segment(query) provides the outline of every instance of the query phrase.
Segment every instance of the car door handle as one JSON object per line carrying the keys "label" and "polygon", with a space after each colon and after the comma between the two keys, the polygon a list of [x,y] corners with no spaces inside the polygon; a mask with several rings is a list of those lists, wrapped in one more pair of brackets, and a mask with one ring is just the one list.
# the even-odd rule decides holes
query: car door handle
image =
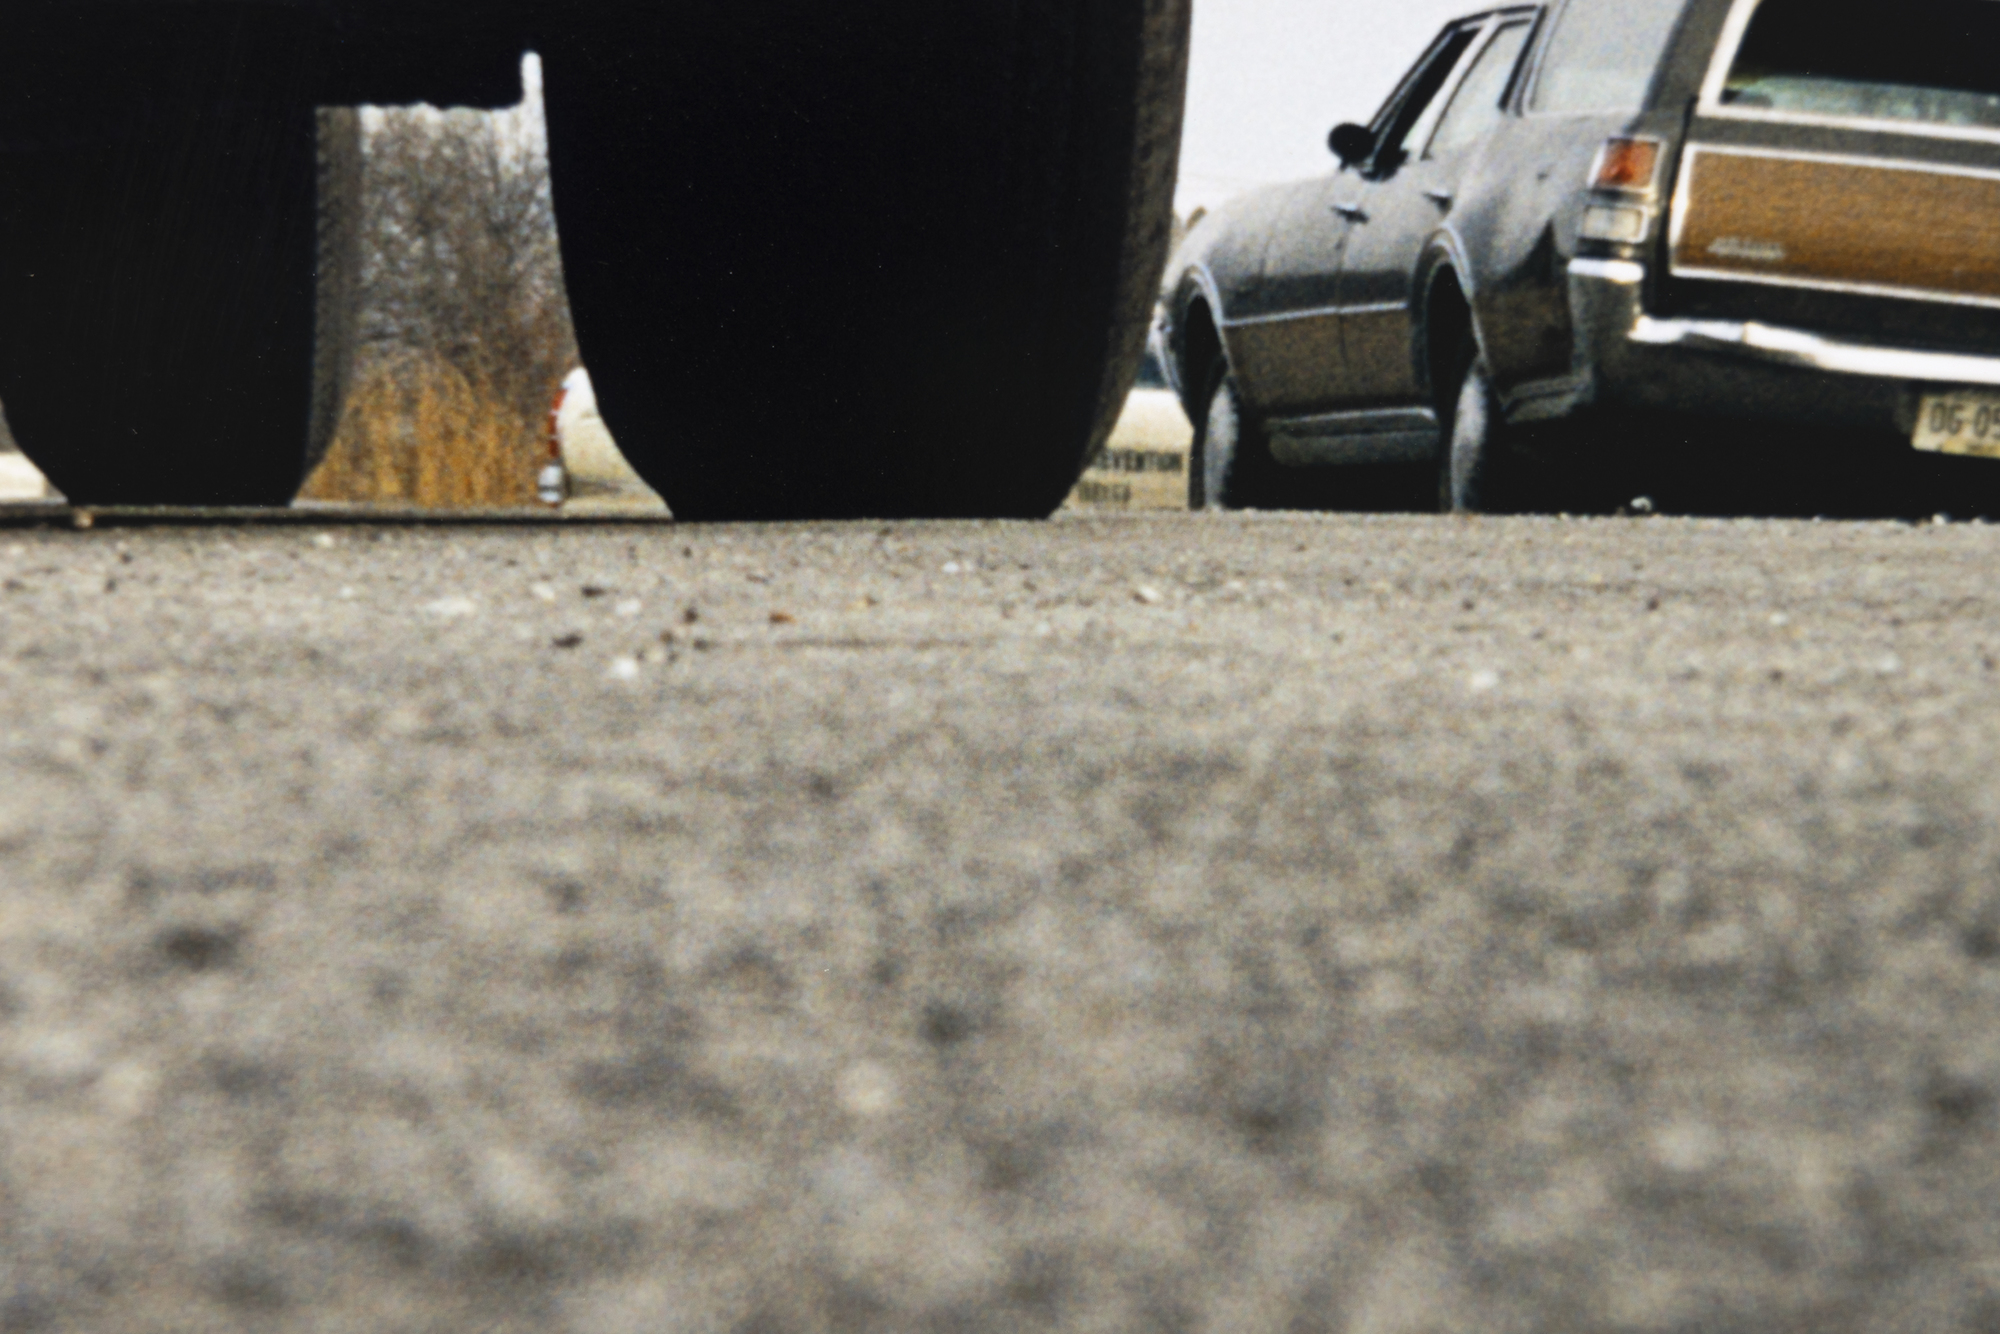
{"label": "car door handle", "polygon": [[1368,215],[1364,209],[1355,205],[1333,205],[1333,211],[1345,220],[1358,223],[1368,221]]}
{"label": "car door handle", "polygon": [[1452,207],[1455,201],[1455,196],[1452,192],[1442,189],[1432,189],[1424,192],[1425,197],[1441,208],[1448,209]]}

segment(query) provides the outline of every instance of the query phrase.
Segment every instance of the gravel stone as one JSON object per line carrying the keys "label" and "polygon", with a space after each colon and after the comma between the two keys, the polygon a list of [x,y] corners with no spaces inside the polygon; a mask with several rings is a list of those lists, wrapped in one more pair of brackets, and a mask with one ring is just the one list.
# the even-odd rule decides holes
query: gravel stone
{"label": "gravel stone", "polygon": [[2000,536],[1987,526],[1239,516],[1066,518],[1044,525],[422,528],[120,528],[106,515],[94,530],[20,529],[0,562],[0,1330],[819,1334],[1005,1330],[1453,1334],[1991,1331],[2000,1312]]}

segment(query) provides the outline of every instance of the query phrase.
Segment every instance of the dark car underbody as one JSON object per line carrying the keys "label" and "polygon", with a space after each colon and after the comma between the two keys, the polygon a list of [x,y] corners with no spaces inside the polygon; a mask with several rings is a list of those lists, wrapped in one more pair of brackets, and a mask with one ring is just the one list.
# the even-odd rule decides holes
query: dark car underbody
{"label": "dark car underbody", "polygon": [[560,9],[578,32],[588,28],[593,5],[547,6],[504,0],[157,0],[16,0],[8,5],[0,61],[9,89],[29,93],[0,102],[0,124],[87,114],[89,108],[158,94],[160,72],[197,47],[236,46],[249,58],[277,60],[294,72],[298,97],[324,105],[412,103],[498,107],[519,101],[519,58],[545,37],[549,10]]}
{"label": "dark car underbody", "polygon": [[630,460],[681,517],[1028,516],[1052,512],[1108,432],[1136,368],[1168,238],[1185,72],[1186,0],[890,0],[860,8],[804,0],[12,0],[0,16],[0,395],[23,448],[70,498],[93,503],[285,503],[294,493],[341,395],[329,376],[358,258],[325,250],[346,235],[357,120],[317,108],[418,101],[492,107],[518,102],[523,51],[544,55],[552,174],[570,308],[604,410]]}

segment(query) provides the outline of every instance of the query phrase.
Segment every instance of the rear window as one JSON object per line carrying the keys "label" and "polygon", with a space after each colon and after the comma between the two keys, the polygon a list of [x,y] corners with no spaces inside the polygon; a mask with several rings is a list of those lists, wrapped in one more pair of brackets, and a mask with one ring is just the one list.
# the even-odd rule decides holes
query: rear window
{"label": "rear window", "polygon": [[1640,110],[1687,0],[1572,0],[1562,8],[1544,55],[1530,109],[1549,114],[1613,113]]}
{"label": "rear window", "polygon": [[1877,22],[1857,22],[1851,13],[1825,5],[1822,0],[1766,0],[1753,19],[1726,81],[1722,102],[1738,107],[1854,119],[1918,122],[1951,126],[2000,128],[2000,4],[1992,0],[1901,0]]}

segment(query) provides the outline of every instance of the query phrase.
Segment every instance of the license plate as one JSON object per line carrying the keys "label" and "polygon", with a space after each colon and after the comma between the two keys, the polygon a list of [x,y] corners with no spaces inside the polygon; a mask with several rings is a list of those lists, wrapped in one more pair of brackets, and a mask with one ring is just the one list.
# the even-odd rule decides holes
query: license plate
{"label": "license plate", "polygon": [[1915,448],[1922,451],[2000,459],[2000,393],[1958,392],[1924,396],[1914,439]]}

